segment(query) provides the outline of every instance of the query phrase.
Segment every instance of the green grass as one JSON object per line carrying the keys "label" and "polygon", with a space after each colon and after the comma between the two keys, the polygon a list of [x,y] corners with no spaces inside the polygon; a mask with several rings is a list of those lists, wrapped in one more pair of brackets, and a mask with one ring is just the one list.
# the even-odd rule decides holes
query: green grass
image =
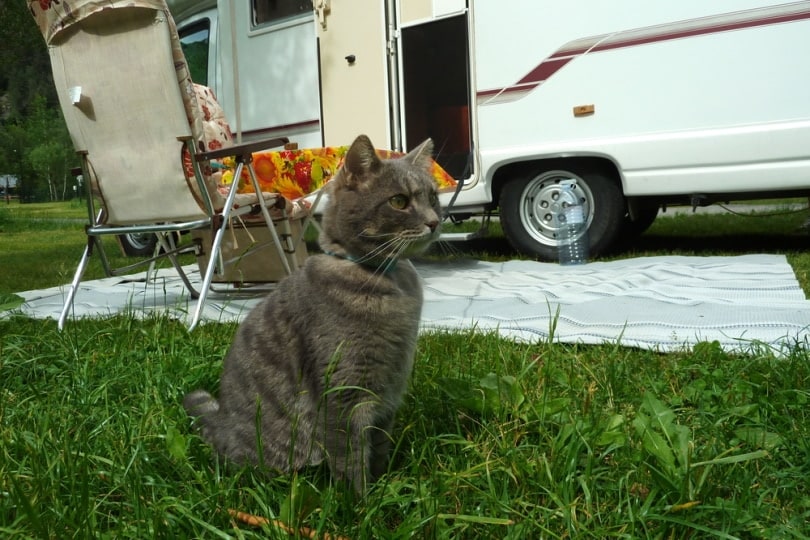
{"label": "green grass", "polygon": [[[72,279],[86,241],[84,226],[87,221],[87,210],[83,201],[51,203],[21,204],[15,201],[9,205],[0,204],[0,268],[11,270],[0,272],[0,295],[21,291],[40,289],[69,283]],[[124,256],[113,237],[103,239],[106,252],[113,267],[129,265],[138,260]],[[104,271],[99,258],[95,256],[90,259],[84,279],[96,279],[104,277]],[[185,262],[192,262],[193,258],[186,256]]]}
{"label": "green grass", "polygon": [[810,516],[810,407],[810,366],[806,351],[799,348],[780,361],[753,346],[747,356],[730,356],[708,342],[684,353],[664,355],[612,345],[582,347],[543,343],[516,344],[486,333],[436,333],[422,336],[411,389],[394,434],[396,448],[389,473],[359,502],[318,468],[270,481],[247,469],[225,475],[211,459],[210,451],[192,432],[180,404],[183,393],[200,386],[214,390],[234,325],[205,325],[190,335],[177,322],[159,319],[140,321],[118,316],[109,320],[72,322],[64,333],[55,332],[54,323],[17,318],[0,322],[0,536],[48,538],[119,538],[286,537],[279,530],[242,527],[237,532],[226,511],[231,508],[354,538],[683,538],[687,537],[802,538]]}
{"label": "green grass", "polygon": [[[0,273],[0,294],[48,287],[69,283],[73,276],[85,243],[84,226],[87,214],[86,207],[79,200],[68,203],[22,204],[15,202],[9,205],[0,205],[0,267],[14,270]],[[104,273],[98,257],[93,257],[87,271],[87,279],[103,278]],[[113,241],[107,241],[108,250],[116,263],[126,263],[124,257],[116,257],[118,250]]]}
{"label": "green grass", "polygon": [[[810,522],[810,366],[806,343],[787,344],[783,359],[753,343],[745,354],[729,355],[712,343],[699,343],[691,350],[667,355],[610,344],[580,347],[545,342],[521,344],[476,331],[421,335],[411,389],[398,418],[391,470],[360,501],[340,485],[332,485],[323,468],[308,469],[292,476],[268,479],[250,469],[222,472],[208,449],[193,432],[179,400],[197,386],[216,391],[223,359],[236,325],[206,324],[189,334],[179,322],[158,318],[141,321],[119,316],[102,320],[74,321],[58,333],[54,322],[15,317],[0,320],[0,538],[290,538],[278,528],[235,525],[226,510],[235,509],[350,538],[807,538]],[[809,268],[794,222],[770,223],[755,234],[743,222],[726,230],[727,222],[706,221],[698,230],[685,231],[694,221],[656,223],[625,255],[681,253],[728,254],[756,251],[786,253],[798,272]],[[49,261],[71,273],[83,241],[79,224],[78,247],[51,220],[31,228],[0,211],[0,263],[6,274],[16,274],[25,246],[61,244],[68,254]],[[1,293],[64,283],[54,274],[2,279]],[[477,246],[485,256],[513,256],[502,244],[483,241]],[[6,248],[14,245],[19,257],[7,257]]]}

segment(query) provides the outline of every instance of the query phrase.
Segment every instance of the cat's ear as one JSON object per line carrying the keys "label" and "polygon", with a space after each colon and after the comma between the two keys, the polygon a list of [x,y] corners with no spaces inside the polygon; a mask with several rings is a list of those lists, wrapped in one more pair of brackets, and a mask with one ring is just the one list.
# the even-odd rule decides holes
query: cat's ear
{"label": "cat's ear", "polygon": [[432,140],[428,138],[415,148],[408,153],[403,159],[410,161],[414,166],[429,170],[432,165],[432,161],[433,144]]}
{"label": "cat's ear", "polygon": [[376,152],[369,138],[365,135],[359,135],[351,145],[345,156],[344,163],[344,167],[348,175],[344,176],[348,182],[353,183],[353,179],[361,177],[368,173],[377,171],[382,163]]}

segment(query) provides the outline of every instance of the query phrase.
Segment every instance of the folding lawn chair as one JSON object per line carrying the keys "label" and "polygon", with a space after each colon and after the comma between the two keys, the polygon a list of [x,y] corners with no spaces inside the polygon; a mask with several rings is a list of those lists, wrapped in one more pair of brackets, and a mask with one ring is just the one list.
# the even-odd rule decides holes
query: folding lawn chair
{"label": "folding lawn chair", "polygon": [[[262,217],[277,255],[288,274],[297,264],[293,245],[284,246],[273,221],[288,225],[287,202],[281,195],[261,192],[252,167],[252,153],[289,142],[280,139],[223,148],[205,142],[203,119],[173,21],[164,0],[75,0],[69,3],[30,1],[28,5],[48,44],[56,88],[72,141],[81,159],[82,174],[102,207],[97,211],[92,197],[88,197],[87,243],[69,289],[59,321],[59,329],[64,327],[89,258],[96,249],[109,276],[132,268],[112,270],[101,246],[101,236],[131,233],[156,233],[162,252],[151,258],[167,257],[179,273],[192,298],[199,298],[189,328],[197,326],[215,272],[221,271],[220,248],[230,221],[252,214]],[[189,230],[210,231],[212,239],[201,285],[195,289],[176,257],[179,250],[174,246],[174,234]],[[254,187],[254,194],[237,194],[237,181],[222,192],[211,176],[210,160],[232,158],[236,164],[236,178],[246,169]]]}

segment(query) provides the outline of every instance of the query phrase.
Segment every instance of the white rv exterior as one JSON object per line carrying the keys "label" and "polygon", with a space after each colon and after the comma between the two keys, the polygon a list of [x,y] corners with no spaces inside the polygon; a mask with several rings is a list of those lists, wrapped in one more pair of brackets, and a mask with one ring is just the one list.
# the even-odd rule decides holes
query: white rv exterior
{"label": "white rv exterior", "polygon": [[182,36],[188,40],[201,25],[208,25],[207,84],[214,88],[232,124],[246,138],[283,134],[305,146],[348,144],[359,132],[368,133],[377,146],[408,150],[430,135],[436,143],[438,161],[462,183],[449,212],[460,218],[497,209],[506,234],[514,247],[545,259],[556,258],[559,182],[572,178],[587,209],[592,254],[604,253],[623,235],[636,234],[650,225],[661,203],[709,204],[718,201],[809,195],[810,182],[810,1],[784,3],[764,0],[682,0],[678,2],[571,0],[562,3],[543,0],[313,0],[202,1],[177,0],[169,2]]}

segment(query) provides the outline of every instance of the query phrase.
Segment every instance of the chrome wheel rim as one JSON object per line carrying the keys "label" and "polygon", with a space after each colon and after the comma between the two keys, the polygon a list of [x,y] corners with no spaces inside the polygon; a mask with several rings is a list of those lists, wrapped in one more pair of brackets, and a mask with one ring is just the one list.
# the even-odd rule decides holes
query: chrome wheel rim
{"label": "chrome wheel rim", "polygon": [[560,215],[563,211],[564,206],[560,198],[563,182],[574,182],[574,193],[583,205],[588,227],[592,220],[593,196],[591,190],[581,177],[568,171],[546,171],[528,182],[521,196],[520,205],[520,219],[524,229],[533,239],[542,244],[549,246],[558,246],[561,226]]}

